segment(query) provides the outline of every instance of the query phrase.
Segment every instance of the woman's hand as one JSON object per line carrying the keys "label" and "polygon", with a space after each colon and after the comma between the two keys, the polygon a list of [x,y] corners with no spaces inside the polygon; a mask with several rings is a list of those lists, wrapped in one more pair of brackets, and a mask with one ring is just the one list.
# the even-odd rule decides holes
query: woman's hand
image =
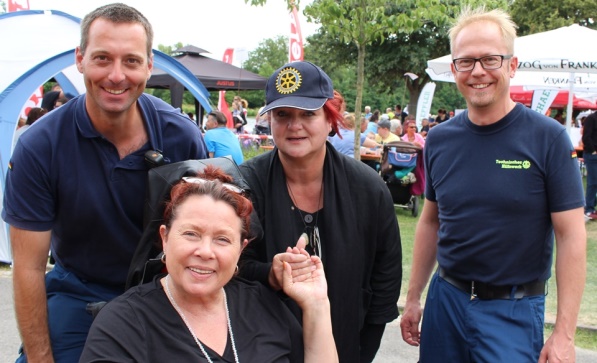
{"label": "woman's hand", "polygon": [[[304,272],[308,269],[302,268],[299,273],[293,269],[293,265],[283,261],[284,268],[282,286],[285,293],[290,297],[304,310],[315,306],[328,299],[327,292],[327,282],[325,276],[321,259],[317,256],[310,256],[309,261],[311,265],[309,274]],[[298,253],[309,256],[305,250],[295,251],[295,246],[292,253]]]}
{"label": "woman's hand", "polygon": [[309,254],[304,249],[307,243],[307,238],[304,233],[299,239],[295,247],[288,247],[285,253],[276,254],[273,259],[269,277],[269,285],[276,291],[282,289],[283,283],[284,263],[286,263],[290,266],[292,278],[298,281],[304,280],[309,278],[311,273],[317,268],[311,261]]}

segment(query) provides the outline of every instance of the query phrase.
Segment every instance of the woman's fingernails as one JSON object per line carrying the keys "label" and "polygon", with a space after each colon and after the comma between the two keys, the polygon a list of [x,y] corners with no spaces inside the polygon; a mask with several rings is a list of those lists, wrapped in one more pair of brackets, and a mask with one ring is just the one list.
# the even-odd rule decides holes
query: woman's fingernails
{"label": "woman's fingernails", "polygon": [[301,238],[305,239],[307,246],[309,243],[309,238],[307,234],[305,233],[304,232],[301,236]]}

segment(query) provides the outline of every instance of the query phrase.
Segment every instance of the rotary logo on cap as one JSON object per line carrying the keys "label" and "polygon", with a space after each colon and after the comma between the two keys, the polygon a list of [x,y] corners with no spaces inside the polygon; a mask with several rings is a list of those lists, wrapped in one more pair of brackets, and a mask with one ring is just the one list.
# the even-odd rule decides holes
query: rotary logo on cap
{"label": "rotary logo on cap", "polygon": [[290,94],[298,90],[301,85],[302,79],[300,72],[296,69],[292,67],[288,67],[281,70],[277,78],[276,83],[276,87],[277,91],[281,94]]}

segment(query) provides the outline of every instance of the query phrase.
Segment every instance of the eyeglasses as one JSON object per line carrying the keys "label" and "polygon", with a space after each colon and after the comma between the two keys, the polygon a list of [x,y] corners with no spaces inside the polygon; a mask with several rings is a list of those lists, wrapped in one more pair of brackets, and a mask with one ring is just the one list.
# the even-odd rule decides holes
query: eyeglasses
{"label": "eyeglasses", "polygon": [[511,59],[513,55],[489,55],[484,57],[476,58],[457,58],[452,61],[457,72],[468,72],[473,70],[475,66],[477,61],[481,64],[482,68],[486,70],[493,70],[501,68],[504,59]]}
{"label": "eyeglasses", "polygon": [[416,129],[416,126],[410,126],[407,128],[411,128]]}
{"label": "eyeglasses", "polygon": [[[214,180],[210,180],[197,177],[183,177],[182,180],[187,183],[203,184],[212,183],[216,183],[216,181]],[[222,186],[227,189],[235,193],[240,194],[244,194],[245,190],[233,184],[227,183],[221,183]]]}

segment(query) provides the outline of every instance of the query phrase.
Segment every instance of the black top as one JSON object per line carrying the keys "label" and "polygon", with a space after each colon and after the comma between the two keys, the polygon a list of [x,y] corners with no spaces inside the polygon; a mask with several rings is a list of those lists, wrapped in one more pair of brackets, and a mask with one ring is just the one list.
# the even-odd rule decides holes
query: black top
{"label": "black top", "polygon": [[[365,164],[337,152],[328,142],[324,166],[324,201],[317,220],[323,254],[322,259],[328,284],[328,294],[331,306],[332,326],[340,361],[344,363],[359,362],[359,349],[371,335],[365,332],[368,324],[384,324],[393,320],[398,316],[397,303],[400,291],[402,273],[400,236],[392,198],[381,177]],[[294,246],[305,228],[299,213],[291,208],[293,204],[287,188],[283,169],[276,150],[253,158],[239,165],[243,176],[251,188],[251,195],[258,219],[253,221],[251,229],[257,236],[241,254],[240,272],[243,277],[266,284],[274,255],[285,251],[288,246]],[[300,311],[288,298],[287,302],[295,314],[300,315]]]}
{"label": "black top", "polygon": [[[160,283],[161,276],[155,277],[154,281],[131,289],[105,306],[93,322],[80,362],[207,362],[184,322],[171,304]],[[230,314],[230,319],[236,347],[241,362],[304,362],[302,330],[299,323],[288,309],[272,291],[257,283],[253,283],[235,278],[225,286]],[[234,362],[234,355],[229,337],[222,357],[203,344],[213,362]]]}

